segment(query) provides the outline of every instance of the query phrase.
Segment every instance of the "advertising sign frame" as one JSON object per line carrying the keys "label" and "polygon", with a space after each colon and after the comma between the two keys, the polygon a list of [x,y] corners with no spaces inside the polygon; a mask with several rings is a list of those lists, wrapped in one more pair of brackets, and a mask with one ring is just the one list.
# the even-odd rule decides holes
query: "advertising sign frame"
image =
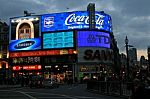
{"label": "advertising sign frame", "polygon": [[[83,47],[93,47],[102,48],[106,48],[111,49],[111,34],[108,32],[98,30],[94,29],[88,30],[84,29],[82,30],[76,30],[77,39],[76,44],[77,42],[77,46],[78,48]],[[86,41],[87,40],[82,40],[78,39],[82,37],[79,37],[79,36],[79,32],[82,32],[85,34],[87,35],[80,35],[85,37],[83,38],[87,37],[88,34],[88,40]],[[93,35],[89,35],[91,36],[89,38],[88,32],[94,32],[92,33],[91,34]],[[95,31],[96,34],[93,34]],[[81,42],[83,43],[85,44],[81,44]],[[85,33],[83,32],[87,32],[88,33]],[[98,44],[99,43],[101,44]]]}
{"label": "advertising sign frame", "polygon": [[[41,49],[41,44],[40,40],[41,36],[41,20],[39,15],[33,15],[31,16],[25,16],[10,18],[10,27],[9,42],[11,46],[9,46],[9,51],[15,51],[30,50],[37,50]],[[22,43],[20,44],[19,45],[22,45],[19,50],[19,46],[16,50],[14,47],[14,46],[18,46],[18,44],[20,41]],[[30,45],[28,44],[30,43],[26,44],[31,40]],[[34,43],[34,44],[31,44],[31,42]],[[24,44],[22,44],[23,41]],[[36,42],[38,44],[35,44]],[[19,42],[17,43],[15,42]],[[30,49],[31,48],[33,49]]]}
{"label": "advertising sign frame", "polygon": [[[82,29],[88,29],[89,27],[89,12],[87,11],[75,11],[71,12],[55,13],[49,14],[45,14],[41,15],[41,32],[55,31],[60,30],[65,30]],[[111,17],[109,15],[104,13],[100,11],[95,11],[95,17],[96,29],[100,30],[104,30],[110,32],[112,32],[112,26]]]}
{"label": "advertising sign frame", "polygon": [[[66,49],[76,49],[76,37],[75,30],[68,30],[66,31],[55,31],[47,32],[43,32],[41,37],[42,39],[41,38],[42,41],[42,45],[41,43],[42,47],[42,50],[52,50],[63,49],[61,50]],[[49,34],[53,33],[53,34],[57,33],[61,33],[62,32],[72,32],[73,36],[72,40],[73,38],[73,46],[71,47],[67,47],[53,48],[44,48],[44,43],[43,45],[44,41],[44,35],[49,33]]]}

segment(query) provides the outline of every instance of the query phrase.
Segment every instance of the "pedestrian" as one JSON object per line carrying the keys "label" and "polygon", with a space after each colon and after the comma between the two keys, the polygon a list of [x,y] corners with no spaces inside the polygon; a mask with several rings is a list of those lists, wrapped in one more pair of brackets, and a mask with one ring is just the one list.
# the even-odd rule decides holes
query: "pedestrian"
{"label": "pedestrian", "polygon": [[21,86],[24,87],[25,78],[23,77],[22,76],[21,82]]}
{"label": "pedestrian", "polygon": [[144,96],[144,92],[145,92],[144,88],[145,88],[143,83],[138,79],[136,79],[133,81],[132,92],[132,96],[131,94],[130,99],[142,99]]}

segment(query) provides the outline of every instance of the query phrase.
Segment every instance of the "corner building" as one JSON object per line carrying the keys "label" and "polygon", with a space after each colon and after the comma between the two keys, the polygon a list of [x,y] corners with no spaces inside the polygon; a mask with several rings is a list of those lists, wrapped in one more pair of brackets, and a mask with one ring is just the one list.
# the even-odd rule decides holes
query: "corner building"
{"label": "corner building", "polygon": [[89,29],[89,15],[88,11],[76,11],[70,12],[47,14],[32,16],[15,17],[10,19],[10,30],[9,51],[10,65],[12,68],[13,73],[12,76],[14,77],[25,76],[27,77],[31,75],[40,75],[46,78],[54,78],[61,82],[67,79],[72,79],[77,78],[78,80],[82,80],[87,77],[90,78],[97,77],[103,73],[112,75],[115,71],[114,67],[119,67],[118,63],[116,64],[114,57],[119,57],[119,51],[115,52],[117,51],[113,48],[117,48],[117,45],[114,39],[112,28],[111,17],[103,12],[95,11],[95,29]]}

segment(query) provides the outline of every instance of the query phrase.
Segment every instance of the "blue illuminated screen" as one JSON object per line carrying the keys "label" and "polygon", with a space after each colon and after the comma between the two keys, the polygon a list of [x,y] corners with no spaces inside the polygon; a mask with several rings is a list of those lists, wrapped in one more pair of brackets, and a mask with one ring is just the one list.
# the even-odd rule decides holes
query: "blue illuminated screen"
{"label": "blue illuminated screen", "polygon": [[[89,15],[88,11],[74,11],[76,12],[71,12],[59,13],[49,14],[45,14],[41,16],[41,31],[44,32],[52,31],[63,30],[81,29],[85,28],[89,28]],[[104,13],[99,12],[95,12],[95,18],[96,28],[100,30],[104,30],[110,32],[112,32],[112,30],[111,17],[108,15]]]}
{"label": "blue illuminated screen", "polygon": [[96,31],[78,31],[78,47],[97,47],[110,48],[110,37],[109,33],[102,32]]}
{"label": "blue illuminated screen", "polygon": [[41,39],[39,38],[32,38],[30,39],[25,39],[15,40],[11,40],[10,44],[9,45],[9,51],[15,51],[28,50],[34,50],[41,49]]}
{"label": "blue illuminated screen", "polygon": [[73,31],[69,31],[65,32],[61,32],[49,33],[44,33],[43,36],[43,49],[48,49],[57,48],[61,48],[74,47],[73,35]]}

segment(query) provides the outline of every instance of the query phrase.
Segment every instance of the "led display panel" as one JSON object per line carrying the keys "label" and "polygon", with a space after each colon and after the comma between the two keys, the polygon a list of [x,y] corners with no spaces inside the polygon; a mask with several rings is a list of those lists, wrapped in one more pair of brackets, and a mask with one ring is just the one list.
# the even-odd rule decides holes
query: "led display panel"
{"label": "led display panel", "polygon": [[106,48],[110,48],[110,37],[109,33],[102,32],[98,31],[78,31],[78,41],[77,39],[78,43],[78,47],[99,47]]}
{"label": "led display panel", "polygon": [[61,32],[49,33],[44,33],[43,36],[43,49],[47,49],[60,48],[67,48],[74,47],[73,32],[74,31],[69,31],[65,32]]}
{"label": "led display panel", "polygon": [[[41,16],[41,31],[44,32],[54,31],[61,30],[67,30],[78,29],[89,28],[89,12],[87,11],[74,11],[76,12],[71,12],[59,13],[49,14],[45,14]],[[104,30],[110,32],[112,32],[112,30],[111,17],[108,15],[104,13],[100,12],[95,12],[95,18],[96,28],[100,30]]]}
{"label": "led display panel", "polygon": [[10,21],[10,36],[9,45],[10,45],[9,47],[9,51],[13,51],[30,50],[34,50],[41,49],[41,43],[40,39],[41,34],[40,29],[40,17],[38,16],[27,16],[25,17],[19,17],[11,18]]}

